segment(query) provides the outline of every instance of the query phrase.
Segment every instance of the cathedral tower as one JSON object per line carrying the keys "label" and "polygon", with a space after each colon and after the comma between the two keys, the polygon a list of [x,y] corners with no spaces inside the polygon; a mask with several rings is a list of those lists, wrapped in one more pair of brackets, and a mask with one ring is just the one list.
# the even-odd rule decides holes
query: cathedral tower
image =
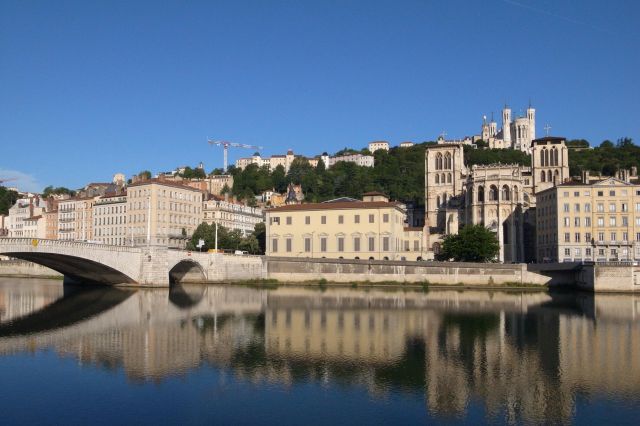
{"label": "cathedral tower", "polygon": [[532,141],[536,139],[535,124],[535,109],[530,106],[529,104],[529,108],[527,110],[527,116],[529,123],[529,135]]}
{"label": "cathedral tower", "polygon": [[511,146],[511,109],[505,105],[502,114],[502,122],[503,140],[505,141],[505,145],[509,147]]}

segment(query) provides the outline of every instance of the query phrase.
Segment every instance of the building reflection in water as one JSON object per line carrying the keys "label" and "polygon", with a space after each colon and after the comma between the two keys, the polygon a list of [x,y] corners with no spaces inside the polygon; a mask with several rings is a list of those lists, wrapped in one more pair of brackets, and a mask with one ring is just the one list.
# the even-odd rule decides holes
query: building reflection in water
{"label": "building reflection in water", "polygon": [[[256,383],[273,382],[288,386],[314,381],[325,385],[362,386],[376,397],[399,391],[424,396],[427,411],[437,417],[464,417],[472,401],[481,401],[489,418],[511,421],[556,422],[571,419],[577,393],[596,397],[638,400],[640,385],[640,297],[629,295],[604,295],[469,291],[392,292],[337,289],[323,292],[297,288],[266,290],[236,287],[184,287],[161,290],[129,292],[110,288],[64,295],[60,285],[1,282],[0,289],[0,355],[53,347],[59,354],[107,369],[122,369],[134,381],[160,381],[207,365],[231,371],[236,377]],[[96,301],[71,320],[62,321],[55,315],[64,315],[89,301]],[[39,321],[55,325],[47,327],[33,325]]]}

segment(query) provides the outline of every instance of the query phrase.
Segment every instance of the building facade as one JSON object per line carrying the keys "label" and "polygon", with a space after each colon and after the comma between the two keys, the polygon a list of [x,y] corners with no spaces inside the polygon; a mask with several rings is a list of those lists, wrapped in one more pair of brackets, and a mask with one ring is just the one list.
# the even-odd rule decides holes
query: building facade
{"label": "building facade", "polygon": [[127,217],[126,222],[129,227],[128,234],[134,245],[163,245],[171,247],[183,248],[203,218],[202,206],[203,202],[203,192],[188,186],[156,179],[150,179],[130,185],[127,190]]}
{"label": "building facade", "polygon": [[409,228],[405,226],[406,214],[403,204],[396,202],[389,202],[387,198],[380,194],[365,194],[362,201],[344,198],[322,203],[296,204],[283,206],[266,211],[267,255],[273,256],[391,260],[417,260],[423,256],[423,237],[422,228]]}
{"label": "building facade", "polygon": [[372,154],[376,151],[380,149],[387,151],[389,151],[390,147],[390,146],[389,142],[385,141],[373,141],[368,144],[368,149]]}
{"label": "building facade", "polygon": [[128,234],[129,228],[127,224],[127,196],[125,192],[121,194],[108,194],[98,198],[93,206],[93,237],[95,241],[105,244],[125,246],[123,245],[131,245],[132,241],[131,235]]}
{"label": "building facade", "polygon": [[238,230],[245,236],[253,232],[257,223],[265,222],[262,209],[255,207],[245,206],[244,204],[231,202],[217,198],[213,198],[203,203],[203,221],[210,225],[214,223],[225,227],[231,230]]}
{"label": "building facade", "polygon": [[623,261],[640,260],[640,182],[626,181],[612,177],[593,182],[570,182],[546,189],[538,194],[537,217],[537,261],[544,262],[589,261]]}

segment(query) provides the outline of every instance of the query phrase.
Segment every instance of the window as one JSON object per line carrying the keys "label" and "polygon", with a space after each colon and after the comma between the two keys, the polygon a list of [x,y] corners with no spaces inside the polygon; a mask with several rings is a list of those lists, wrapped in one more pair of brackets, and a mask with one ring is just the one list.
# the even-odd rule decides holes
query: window
{"label": "window", "polygon": [[570,225],[570,218],[568,217],[564,217],[564,225],[565,227],[569,227]]}
{"label": "window", "polygon": [[322,252],[326,252],[327,250],[327,239],[326,237],[322,237],[321,239],[320,237],[320,251]]}
{"label": "window", "polygon": [[574,192],[574,196],[577,197],[581,196],[580,195],[580,193],[578,192]]}
{"label": "window", "polygon": [[310,252],[311,250],[311,238],[304,238],[304,248],[305,252]]}
{"label": "window", "polygon": [[574,220],[574,225],[575,227],[579,227],[580,225],[580,217],[575,217]]}
{"label": "window", "polygon": [[617,233],[615,232],[611,232],[610,235],[610,241],[614,242],[617,241]]}
{"label": "window", "polygon": [[609,212],[615,212],[616,210],[616,204],[614,203],[610,203],[609,206]]}
{"label": "window", "polygon": [[590,257],[592,254],[592,249],[590,248],[585,248],[585,256],[586,256]]}
{"label": "window", "polygon": [[339,252],[343,252],[344,250],[344,238],[342,237],[338,237],[337,242],[338,250]]}
{"label": "window", "polygon": [[591,217],[586,217],[584,218],[585,226],[590,227],[591,225]]}
{"label": "window", "polygon": [[585,232],[585,242],[590,242],[591,240],[591,233],[587,232],[586,234]]}
{"label": "window", "polygon": [[591,208],[590,203],[585,203],[584,207],[584,211],[587,212],[591,212]]}
{"label": "window", "polygon": [[580,212],[580,205],[579,203],[575,203],[574,206],[574,212]]}
{"label": "window", "polygon": [[292,239],[290,238],[286,238],[285,242],[286,248],[286,252],[291,252],[292,250]]}
{"label": "window", "polygon": [[575,257],[581,257],[581,248],[576,248],[575,247],[574,252]]}
{"label": "window", "polygon": [[640,226],[640,217],[636,217],[636,226]]}
{"label": "window", "polygon": [[575,233],[574,236],[574,242],[579,243],[581,239],[581,234],[579,233]]}
{"label": "window", "polygon": [[355,252],[359,252],[360,250],[360,237],[354,237],[353,244],[354,250]]}
{"label": "window", "polygon": [[389,214],[383,214],[383,221],[384,223],[388,223],[389,221]]}
{"label": "window", "polygon": [[570,207],[569,203],[564,203],[563,206],[563,210],[564,212],[568,212],[570,211]]}
{"label": "window", "polygon": [[310,216],[305,216],[305,224],[308,225],[311,223]]}
{"label": "window", "polygon": [[603,256],[605,255],[605,249],[599,249],[598,251],[598,255]]}
{"label": "window", "polygon": [[355,215],[354,218],[354,223],[359,224],[360,222],[360,215]]}
{"label": "window", "polygon": [[272,252],[275,253],[278,251],[278,241],[275,237],[273,240],[272,238]]}
{"label": "window", "polygon": [[623,242],[628,242],[628,232],[623,232],[622,237]]}
{"label": "window", "polygon": [[387,236],[383,237],[383,251],[389,251],[389,237],[385,237]]}
{"label": "window", "polygon": [[635,211],[640,212],[640,203],[636,203],[635,206]]}
{"label": "window", "polygon": [[626,203],[622,203],[621,206],[621,211],[624,212],[628,212],[628,204]]}
{"label": "window", "polygon": [[343,215],[339,215],[338,218],[338,224],[343,224],[344,222],[344,217]]}
{"label": "window", "polygon": [[375,237],[369,237],[368,240],[368,250],[371,252],[375,251]]}
{"label": "window", "polygon": [[598,217],[597,221],[598,225],[598,227],[604,227],[604,218],[602,217]]}
{"label": "window", "polygon": [[564,233],[564,241],[566,242],[570,242],[570,233]]}
{"label": "window", "polygon": [[569,192],[563,192],[563,197],[569,197]]}
{"label": "window", "polygon": [[640,233],[636,233],[636,241],[639,242],[640,242]]}
{"label": "window", "polygon": [[627,216],[623,216],[622,219],[622,226],[628,226],[628,218]]}
{"label": "window", "polygon": [[604,240],[604,232],[599,232],[598,235],[598,240],[599,242],[603,242]]}
{"label": "window", "polygon": [[278,217],[271,217],[270,222],[272,225],[275,224],[279,225],[280,223],[280,218]]}
{"label": "window", "polygon": [[321,216],[321,224],[326,224],[326,216],[322,215],[324,216]]}
{"label": "window", "polygon": [[597,191],[597,196],[601,197],[602,195],[603,197],[603,191]]}
{"label": "window", "polygon": [[291,216],[287,216],[286,219],[286,223],[287,225],[291,225],[292,223],[292,218]]}
{"label": "window", "polygon": [[414,240],[414,246],[413,250],[415,251],[419,251],[420,250],[419,245],[419,240]]}
{"label": "window", "polygon": [[565,256],[571,256],[571,250],[568,248],[567,247],[564,251]]}
{"label": "window", "polygon": [[604,204],[600,203],[598,203],[597,206],[597,211],[600,212],[604,212]]}
{"label": "window", "polygon": [[609,218],[610,226],[616,226],[616,217],[613,216]]}
{"label": "window", "polygon": [[404,243],[404,251],[409,251],[410,243],[410,241],[409,240],[405,240]]}
{"label": "window", "polygon": [[369,223],[374,223],[374,216],[373,214],[369,214]]}
{"label": "window", "polygon": [[616,195],[615,190],[612,190],[609,192],[610,196],[614,196]]}

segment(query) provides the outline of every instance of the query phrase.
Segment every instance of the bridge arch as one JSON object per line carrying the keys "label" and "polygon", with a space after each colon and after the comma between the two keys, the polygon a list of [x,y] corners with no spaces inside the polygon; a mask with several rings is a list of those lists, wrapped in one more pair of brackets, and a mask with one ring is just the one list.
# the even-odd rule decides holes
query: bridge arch
{"label": "bridge arch", "polygon": [[175,263],[169,270],[169,282],[170,286],[183,283],[204,283],[207,279],[206,272],[200,263],[193,259],[189,258],[184,258]]}

